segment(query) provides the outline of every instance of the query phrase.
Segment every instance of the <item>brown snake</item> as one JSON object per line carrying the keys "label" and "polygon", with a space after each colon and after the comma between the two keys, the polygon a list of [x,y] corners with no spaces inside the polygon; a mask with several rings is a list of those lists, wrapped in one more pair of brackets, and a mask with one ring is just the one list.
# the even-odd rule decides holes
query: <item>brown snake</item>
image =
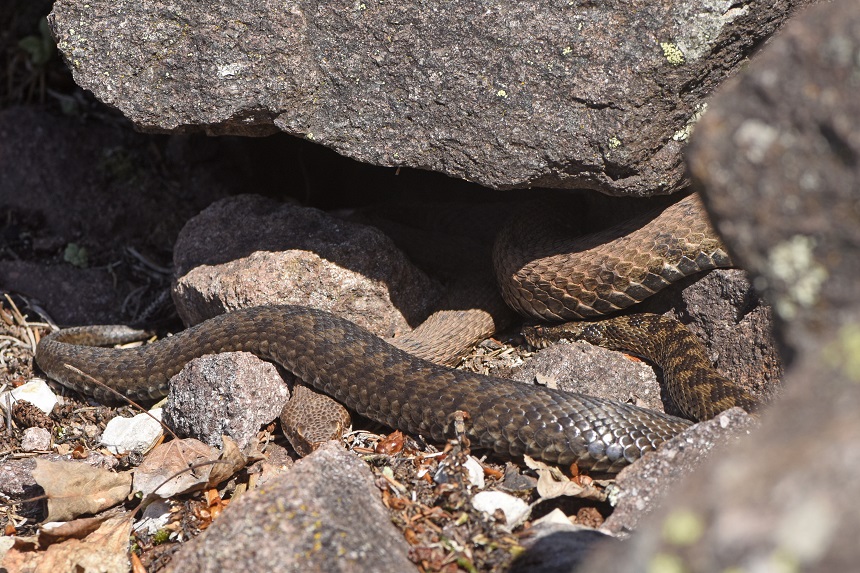
{"label": "brown snake", "polygon": [[[452,420],[459,411],[466,414],[466,437],[475,445],[513,458],[524,454],[560,465],[578,464],[582,468],[614,473],[690,425],[689,421],[623,403],[514,382],[441,366],[405,353],[355,324],[322,311],[297,306],[267,306],[239,310],[211,319],[173,336],[143,347],[122,350],[90,346],[140,339],[140,332],[124,327],[78,327],[55,332],[40,341],[35,358],[43,371],[63,384],[107,402],[116,398],[67,366],[83,371],[131,398],[154,398],[166,395],[168,382],[188,361],[203,355],[229,351],[247,351],[280,364],[307,383],[368,418],[439,442],[453,435]],[[544,256],[531,266],[523,264],[524,252],[511,244],[519,244],[521,228],[511,227],[497,241],[496,272],[514,279],[501,288],[506,301],[523,314],[564,320],[620,309],[688,274],[728,264],[728,258],[703,218],[697,197],[691,196],[666,209],[659,218],[653,212],[595,237],[586,238],[585,266],[564,278]],[[656,361],[670,356],[664,375],[674,400],[686,415],[702,420],[736,404],[752,411],[756,400],[717,374],[691,339],[674,333],[664,320],[631,316],[585,326],[583,335],[595,340],[618,333],[639,340],[634,328],[644,327],[659,335],[657,344],[628,348]],[[547,238],[530,253],[557,253],[559,239]],[[609,239],[621,240],[620,248],[606,247]],[[669,223],[680,226],[684,232],[673,234]]]}

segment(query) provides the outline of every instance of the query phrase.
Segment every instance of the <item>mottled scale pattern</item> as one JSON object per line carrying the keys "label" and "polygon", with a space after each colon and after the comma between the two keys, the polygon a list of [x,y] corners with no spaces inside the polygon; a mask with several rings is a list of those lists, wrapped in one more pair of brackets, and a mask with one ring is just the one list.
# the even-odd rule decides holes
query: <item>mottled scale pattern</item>
{"label": "mottled scale pattern", "polygon": [[694,420],[707,420],[732,407],[740,407],[752,414],[759,408],[759,401],[742,388],[718,373],[712,366],[705,353],[704,348],[692,332],[675,320],[661,315],[649,314],[633,314],[605,319],[598,322],[573,322],[555,325],[529,327],[523,330],[527,341],[534,346],[541,347],[560,339],[582,340],[611,349],[629,351],[659,365],[663,371],[666,385],[671,399],[684,415]]}
{"label": "mottled scale pattern", "polygon": [[52,379],[104,401],[115,401],[115,397],[64,365],[68,364],[94,377],[123,394],[136,399],[165,396],[169,379],[191,360],[202,355],[231,351],[247,351],[278,363],[310,385],[369,418],[392,427],[440,441],[452,437],[452,419],[458,410],[466,413],[466,435],[473,444],[511,458],[527,454],[553,464],[566,465],[575,462],[594,471],[615,472],[690,425],[688,421],[627,404],[539,387],[444,367],[407,354],[355,324],[322,311],[297,306],[266,306],[235,311],[206,321],[176,335],[142,347],[125,349],[103,348],[79,345],[113,343],[112,332],[127,337],[134,331],[120,327],[81,327],[54,332],[39,343],[35,360]]}
{"label": "mottled scale pattern", "polygon": [[347,431],[351,424],[351,418],[348,412],[337,402],[323,397],[302,384],[295,384],[290,398],[280,414],[281,426],[283,432],[298,454],[304,456],[308,455],[320,445],[331,439],[340,437]]}
{"label": "mottled scale pattern", "polygon": [[555,213],[543,213],[540,228],[536,229],[533,216],[520,217],[500,233],[494,249],[494,263],[498,282],[504,301],[523,316],[552,321],[571,321],[611,314],[637,303],[679,279],[698,272],[731,265],[730,257],[709,224],[699,197],[691,195],[664,210],[645,213],[599,232],[579,237],[572,236],[561,220],[554,224]]}

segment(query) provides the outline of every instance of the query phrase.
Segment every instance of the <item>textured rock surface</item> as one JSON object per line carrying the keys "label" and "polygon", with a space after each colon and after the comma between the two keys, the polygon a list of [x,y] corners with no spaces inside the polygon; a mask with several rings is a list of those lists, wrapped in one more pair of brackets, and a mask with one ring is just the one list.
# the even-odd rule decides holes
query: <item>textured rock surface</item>
{"label": "textured rock surface", "polygon": [[695,425],[661,446],[658,451],[647,454],[635,464],[624,469],[617,477],[612,501],[615,509],[600,528],[616,534],[628,533],[636,529],[640,521],[662,503],[667,493],[673,491],[679,481],[690,474],[709,457],[713,448],[722,448],[713,455],[717,457],[735,447],[739,437],[748,435],[756,428],[756,420],[740,409],[734,408],[713,419]]}
{"label": "textured rock surface", "polygon": [[661,388],[653,368],[646,363],[626,357],[621,353],[594,346],[584,342],[571,343],[561,342],[537,352],[521,366],[512,369],[511,378],[519,381],[545,383],[547,379],[554,381],[561,390],[583,393],[635,404],[664,412],[664,404],[661,394]]}
{"label": "textured rock surface", "polygon": [[655,568],[704,571],[790,569],[808,571],[834,571],[855,569],[860,556],[855,534],[860,528],[860,506],[847,500],[860,499],[860,371],[857,360],[860,350],[860,218],[857,193],[860,188],[860,60],[860,15],[853,0],[824,4],[803,14],[766,48],[741,76],[716,98],[697,134],[690,156],[691,170],[702,186],[721,232],[737,257],[773,300],[787,364],[784,395],[762,419],[762,428],[732,452],[705,465],[666,509],[641,528],[636,540],[622,552],[602,553],[585,569],[591,571],[638,571]]}
{"label": "textured rock surface", "polygon": [[388,238],[375,229],[335,218],[318,210],[280,203],[258,196],[247,195],[229,198],[212,205],[186,224],[175,245],[174,264],[177,277],[174,298],[181,317],[190,325],[233,309],[266,304],[299,304],[334,312],[384,337],[409,331],[409,325],[419,323],[428,313],[436,291],[428,278],[413,266]]}
{"label": "textured rock surface", "polygon": [[200,357],[190,362],[171,381],[167,402],[164,408],[164,422],[182,437],[193,437],[209,445],[221,447],[223,434],[234,439],[240,448],[245,448],[255,436],[263,424],[267,424],[279,416],[283,406],[290,397],[290,391],[279,375],[275,366],[258,358],[252,354],[243,352],[232,352]]}
{"label": "textured rock surface", "polygon": [[276,477],[264,487],[247,493],[229,507],[201,536],[186,544],[173,557],[167,571],[184,572],[223,570],[230,571],[265,571],[274,567],[283,571],[391,571],[406,572],[417,570],[407,557],[408,545],[392,524],[367,466],[356,456],[335,443],[329,443],[296,463],[289,471]]}
{"label": "textured rock surface", "polygon": [[727,1],[695,0],[668,2],[499,2],[426,4],[381,2],[223,2],[212,5],[183,0],[153,2],[95,0],[87,3],[64,0],[55,3],[51,23],[60,48],[79,84],[147,130],[263,135],[279,130],[309,138],[350,157],[376,164],[426,168],[498,188],[517,186],[591,187],[615,194],[646,195],[671,192],[683,186],[682,144],[705,97],[805,0],[785,0],[764,4],[738,4]]}

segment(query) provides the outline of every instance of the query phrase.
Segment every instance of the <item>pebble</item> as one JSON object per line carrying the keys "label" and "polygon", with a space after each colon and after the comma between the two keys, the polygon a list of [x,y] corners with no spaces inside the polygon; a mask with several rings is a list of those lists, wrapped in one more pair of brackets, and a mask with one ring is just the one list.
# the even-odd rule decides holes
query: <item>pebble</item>
{"label": "pebble", "polygon": [[473,497],[472,502],[473,507],[478,510],[486,513],[492,516],[499,508],[503,511],[506,518],[506,522],[507,526],[512,528],[522,523],[528,516],[530,512],[530,506],[522,500],[509,494],[498,491],[484,491],[477,494]]}
{"label": "pebble", "polygon": [[0,408],[6,409],[7,405],[7,395],[11,396],[11,403],[21,400],[27,401],[33,404],[46,414],[50,414],[54,407],[59,402],[58,398],[43,379],[36,378],[9,392],[4,392],[0,397]]}
{"label": "pebble", "polygon": [[22,450],[26,452],[47,451],[51,450],[51,433],[46,429],[39,427],[31,427],[24,430],[21,445]]}
{"label": "pebble", "polygon": [[469,482],[478,489],[483,489],[485,486],[484,471],[482,466],[474,456],[470,456],[463,465],[467,469],[469,477]]}
{"label": "pebble", "polygon": [[161,420],[162,408],[156,408],[149,412],[155,419],[144,413],[135,416],[131,418],[125,418],[118,416],[109,421],[101,437],[101,444],[113,453],[121,455],[130,452],[145,453],[154,447],[163,434],[163,429],[159,422]]}

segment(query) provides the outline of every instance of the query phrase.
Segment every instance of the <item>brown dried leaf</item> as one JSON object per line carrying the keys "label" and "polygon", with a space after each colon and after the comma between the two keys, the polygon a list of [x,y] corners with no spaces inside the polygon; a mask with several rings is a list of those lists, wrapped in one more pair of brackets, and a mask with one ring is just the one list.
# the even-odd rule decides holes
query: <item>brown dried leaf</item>
{"label": "brown dried leaf", "polygon": [[247,460],[233,439],[222,435],[223,449],[220,455],[217,449],[192,438],[171,441],[160,445],[153,449],[137,469],[134,476],[134,491],[143,492],[145,502],[153,495],[165,499],[188,492],[202,490],[216,485],[228,479],[238,471],[245,467]]}
{"label": "brown dried leaf", "polygon": [[537,472],[538,476],[537,491],[540,497],[544,499],[550,499],[561,496],[577,497],[602,501],[606,499],[606,494],[589,481],[578,483],[567,478],[559,468],[545,464],[528,456],[524,456],[524,460],[527,466]]}
{"label": "brown dried leaf", "polygon": [[45,521],[68,521],[84,514],[94,514],[124,501],[131,492],[132,475],[128,472],[117,473],[104,469],[96,468],[84,463],[38,459],[32,476],[44,490],[48,500],[48,515]]}
{"label": "brown dried leaf", "polygon": [[128,557],[129,541],[133,516],[130,512],[105,520],[97,529],[82,539],[69,539],[40,548],[30,539],[15,538],[14,543],[0,563],[0,570],[17,571],[128,571],[130,566]]}
{"label": "brown dried leaf", "polygon": [[227,480],[240,470],[245,467],[247,460],[239,448],[235,441],[228,436],[222,434],[222,451],[219,459],[219,463],[215,464],[211,467],[211,472],[206,486],[213,487],[222,482]]}
{"label": "brown dried leaf", "polygon": [[166,499],[183,493],[204,489],[208,484],[213,464],[218,458],[218,450],[192,437],[161,444],[149,452],[134,474],[133,490],[144,493],[144,503],[152,496]]}
{"label": "brown dried leaf", "polygon": [[65,522],[52,522],[42,525],[39,532],[39,544],[44,547],[54,542],[53,540],[73,538],[82,539],[98,529],[107,518],[105,517],[88,517]]}
{"label": "brown dried leaf", "polygon": [[405,438],[401,431],[396,431],[390,434],[376,445],[375,452],[380,454],[393,455],[399,453],[404,448]]}

